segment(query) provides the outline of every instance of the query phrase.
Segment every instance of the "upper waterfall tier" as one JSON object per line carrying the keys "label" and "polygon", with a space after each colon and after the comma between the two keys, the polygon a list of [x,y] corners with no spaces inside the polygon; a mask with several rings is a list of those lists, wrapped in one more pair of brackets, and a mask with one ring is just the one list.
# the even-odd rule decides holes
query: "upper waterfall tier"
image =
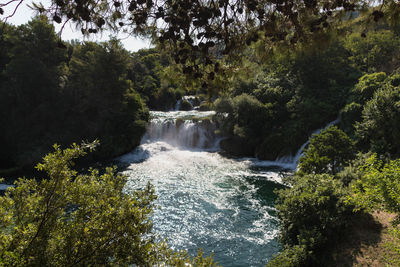
{"label": "upper waterfall tier", "polygon": [[150,141],[160,140],[175,146],[187,148],[198,148],[202,149],[207,148],[216,148],[218,141],[215,132],[216,128],[215,125],[210,118],[214,113],[213,111],[199,112],[201,111],[177,111],[169,112],[151,111],[152,118],[147,128],[147,132],[143,138],[142,143]]}

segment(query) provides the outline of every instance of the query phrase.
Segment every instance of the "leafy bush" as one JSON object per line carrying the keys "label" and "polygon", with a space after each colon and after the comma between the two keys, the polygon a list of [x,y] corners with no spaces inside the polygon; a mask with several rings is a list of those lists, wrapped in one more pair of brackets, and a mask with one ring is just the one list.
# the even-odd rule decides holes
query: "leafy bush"
{"label": "leafy bush", "polygon": [[199,109],[201,111],[209,111],[214,109],[214,107],[213,103],[207,101],[204,101],[200,104]]}
{"label": "leafy bush", "polygon": [[335,173],[335,178],[340,180],[343,184],[343,185],[347,187],[351,183],[360,179],[361,179],[364,174],[364,171],[362,170],[362,166],[364,166],[367,160],[371,157],[371,153],[367,153],[363,154],[364,153],[359,152],[353,160],[349,162],[350,163],[346,166],[345,166],[343,170],[336,174]]}
{"label": "leafy bush", "polygon": [[200,252],[197,257],[190,259],[185,252],[175,253],[170,250],[162,243],[156,243],[150,219],[154,205],[153,201],[156,197],[152,186],[148,185],[141,190],[124,192],[126,177],[115,173],[115,169],[108,167],[103,175],[97,170],[91,168],[87,174],[79,174],[71,168],[73,159],[85,155],[87,149],[92,145],[80,146],[74,144],[70,149],[61,150],[59,146],[54,146],[55,151],[44,157],[43,162],[37,165],[37,169],[46,173],[48,178],[39,182],[33,179],[20,179],[15,183],[16,187],[8,189],[4,196],[0,196],[0,266],[89,266],[108,265],[123,266],[127,265],[144,266],[174,265],[184,266],[191,263],[201,266],[211,266],[216,265],[211,258],[204,258]]}
{"label": "leafy bush", "polygon": [[235,110],[235,115],[236,123],[235,127],[237,134],[234,132],[237,135],[251,140],[248,141],[253,142],[263,133],[264,129],[268,127],[268,121],[271,116],[267,107],[265,106],[254,97],[246,94],[238,96],[233,99]]}
{"label": "leafy bush", "polygon": [[312,135],[309,145],[300,159],[299,170],[304,173],[328,173],[334,174],[341,170],[354,156],[354,148],[353,141],[341,130],[335,126],[330,126],[319,134]]}
{"label": "leafy bush", "polygon": [[151,101],[149,102],[149,106],[157,110],[170,110],[175,108],[175,105],[178,99],[180,99],[180,96],[177,96],[176,93],[172,87],[167,88],[161,87],[152,97]]}
{"label": "leafy bush", "polygon": [[382,72],[378,72],[380,73],[365,74],[367,75],[362,76],[352,90],[352,94],[354,99],[357,103],[363,104],[365,103],[372,98],[375,92],[383,86],[387,77],[386,73]]}
{"label": "leafy bush", "polygon": [[222,97],[216,100],[214,104],[215,106],[215,111],[218,113],[225,113],[229,115],[232,115],[234,111],[234,104],[232,98]]}
{"label": "leafy bush", "polygon": [[188,101],[189,100],[184,99],[181,104],[180,106],[180,110],[189,111],[187,110],[192,110],[193,108],[192,104]]}
{"label": "leafy bush", "polygon": [[[280,238],[285,246],[291,249],[285,252],[293,258],[288,261],[311,262],[318,262],[318,258],[313,258],[312,255],[316,255],[323,250],[329,243],[334,242],[338,232],[347,226],[353,212],[353,207],[346,202],[346,197],[348,193],[341,182],[332,176],[325,174],[314,175],[314,174],[300,176],[296,175],[290,180],[294,183],[292,187],[278,191],[278,197],[276,206],[281,223],[281,229]],[[280,262],[282,261],[282,256],[280,256]]]}
{"label": "leafy bush", "polygon": [[370,157],[360,169],[364,174],[361,178],[354,183],[352,187],[353,191],[352,200],[357,204],[359,208],[365,208],[369,210],[372,210],[376,208],[383,208],[390,212],[394,212],[400,215],[400,159],[392,160],[386,163],[378,158],[376,154],[375,154]]}
{"label": "leafy bush", "polygon": [[268,262],[267,267],[297,267],[308,266],[308,253],[305,247],[306,246],[302,246],[296,245],[297,246],[292,246],[285,249],[283,251],[270,261]]}
{"label": "leafy bush", "polygon": [[345,133],[352,136],[354,135],[355,127],[354,129],[355,122],[360,121],[363,108],[364,107],[360,104],[355,102],[352,102],[348,104],[341,110],[340,115],[341,119],[340,124],[342,128],[343,128]]}
{"label": "leafy bush", "polygon": [[383,71],[390,73],[394,68],[398,67],[400,40],[399,36],[394,31],[386,30],[380,30],[376,31],[369,31],[364,39],[358,31],[351,34],[345,39],[344,46],[350,55],[349,58],[355,67],[366,73],[378,72]]}
{"label": "leafy bush", "polygon": [[400,87],[395,87],[389,84],[385,86],[376,92],[371,100],[366,103],[362,113],[362,121],[356,124],[356,133],[361,142],[366,145],[366,149],[370,149],[374,152],[381,154],[388,153],[392,155],[400,155]]}

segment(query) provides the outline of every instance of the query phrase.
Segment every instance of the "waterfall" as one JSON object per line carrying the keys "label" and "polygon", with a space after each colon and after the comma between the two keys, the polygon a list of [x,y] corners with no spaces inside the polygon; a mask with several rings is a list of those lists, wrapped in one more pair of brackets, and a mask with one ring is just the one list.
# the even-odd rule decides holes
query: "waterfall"
{"label": "waterfall", "polygon": [[[128,155],[125,155],[123,161],[138,162],[145,160],[152,154],[162,151],[168,150],[172,147],[192,150],[194,149],[212,151],[218,151],[220,138],[215,134],[216,126],[208,117],[212,116],[216,112],[212,111],[208,111],[202,112],[193,110],[191,111],[175,111],[165,112],[151,111],[152,118],[147,127],[147,131],[142,140],[142,145]],[[298,150],[294,155],[289,155],[280,157],[273,161],[269,161],[259,160],[255,158],[243,158],[242,160],[251,161],[253,166],[266,167],[277,167],[288,170],[295,170],[304,150],[309,143],[308,139]],[[324,127],[314,131],[312,134],[317,134],[328,127],[338,123],[340,119],[336,119],[328,124]],[[152,148],[147,147],[146,144],[153,144]]]}
{"label": "waterfall", "polygon": [[180,99],[176,102],[175,107],[175,111],[179,111],[181,106],[182,100],[183,99]]}
{"label": "waterfall", "polygon": [[216,126],[209,117],[215,113],[213,111],[190,111],[150,112],[151,118],[141,145],[131,152],[118,158],[128,179],[124,189],[127,193],[144,188],[150,181],[158,197],[154,203],[156,207],[151,217],[153,224],[153,231],[163,239],[168,239],[168,245],[178,250],[185,249],[192,255],[196,255],[199,246],[208,254],[214,253],[215,260],[225,266],[265,266],[269,258],[281,249],[277,239],[279,223],[274,206],[274,188],[282,188],[279,172],[266,168],[252,168],[252,161],[243,161],[239,159],[226,157],[218,151],[218,138],[215,134]]}
{"label": "waterfall", "polygon": [[198,97],[194,96],[184,96],[176,102],[175,107],[175,111],[179,111],[181,109],[181,105],[183,101],[186,101],[190,103],[191,107],[191,109],[198,109],[199,105],[200,105],[200,101]]}
{"label": "waterfall", "polygon": [[[194,148],[203,149],[216,148],[218,139],[215,134],[216,127],[215,124],[205,117],[212,115],[214,112],[177,111],[160,114],[162,113],[153,112],[153,118],[148,125],[146,133],[142,140],[142,143],[158,141],[162,141],[174,146],[184,148]],[[161,116],[159,115],[169,114],[169,116]]]}
{"label": "waterfall", "polygon": [[293,155],[289,155],[281,157],[279,157],[274,161],[259,161],[255,162],[255,165],[260,166],[275,166],[280,167],[286,169],[294,170],[297,168],[298,162],[303,153],[303,151],[307,146],[312,135],[314,134],[318,134],[323,130],[327,128],[332,125],[338,124],[341,120],[339,118],[329,123],[324,127],[314,131],[311,135],[309,139],[300,147],[294,156]]}

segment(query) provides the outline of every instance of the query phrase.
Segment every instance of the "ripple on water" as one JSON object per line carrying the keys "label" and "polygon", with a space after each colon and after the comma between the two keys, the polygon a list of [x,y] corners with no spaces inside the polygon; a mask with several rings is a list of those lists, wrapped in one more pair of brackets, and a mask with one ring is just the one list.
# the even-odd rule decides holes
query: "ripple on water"
{"label": "ripple on water", "polygon": [[175,249],[187,249],[192,255],[196,254],[198,248],[202,248],[206,254],[214,253],[214,258],[221,264],[225,266],[264,266],[271,257],[281,249],[277,239],[279,222],[274,207],[274,188],[281,187],[277,173],[261,169],[257,170],[251,169],[251,162],[225,158],[217,153],[200,151],[180,150],[162,142],[155,142],[141,145],[138,150],[121,158],[125,162],[133,162],[125,172],[129,177],[127,189],[143,188],[149,181],[154,185],[158,198],[156,203],[159,207],[154,212],[153,218],[155,232],[168,239],[169,246]]}

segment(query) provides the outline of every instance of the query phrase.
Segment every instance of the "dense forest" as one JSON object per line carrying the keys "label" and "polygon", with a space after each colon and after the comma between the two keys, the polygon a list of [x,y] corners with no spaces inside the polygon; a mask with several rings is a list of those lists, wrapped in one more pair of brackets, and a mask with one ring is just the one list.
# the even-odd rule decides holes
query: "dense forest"
{"label": "dense forest", "polygon": [[[225,154],[236,157],[256,157],[261,160],[272,160],[295,153],[314,131],[334,121],[336,125],[332,125],[311,137],[295,171],[284,178],[285,188],[277,191],[276,209],[281,222],[280,235],[283,251],[269,262],[269,266],[334,266],[338,258],[334,249],[344,242],[339,233],[348,233],[376,209],[400,215],[400,30],[383,19],[365,28],[367,17],[357,14],[346,21],[340,32],[332,32],[308,43],[272,45],[268,44],[269,35],[253,38],[246,47],[228,57],[222,57],[215,47],[212,65],[202,58],[195,59],[196,67],[188,67],[180,60],[184,53],[174,59],[173,48],[157,43],[154,48],[132,52],[125,50],[116,38],[103,43],[60,40],[46,17],[39,16],[18,27],[3,22],[0,43],[0,145],[0,175],[5,177],[24,172],[43,158],[37,169],[50,179],[21,179],[0,198],[0,265],[96,265],[133,263],[139,265],[182,265],[210,266],[215,264],[211,257],[203,257],[202,252],[192,259],[184,252],[173,252],[163,243],[156,243],[150,218],[156,197],[151,185],[132,194],[122,194],[126,178],[111,167],[102,172],[92,169],[85,173],[79,173],[72,169],[74,160],[96,147],[86,158],[89,162],[114,158],[132,150],[139,145],[149,119],[149,110],[173,110],[177,101],[187,94],[195,96],[202,110],[216,110],[212,120],[218,127],[217,132],[223,138],[220,145]],[[393,223],[394,241],[389,249],[395,256],[384,263],[394,265],[399,263],[400,238],[397,219]],[[64,150],[60,148],[84,140],[82,144]],[[192,108],[184,99],[181,109]],[[204,75],[195,75],[200,70]]]}

